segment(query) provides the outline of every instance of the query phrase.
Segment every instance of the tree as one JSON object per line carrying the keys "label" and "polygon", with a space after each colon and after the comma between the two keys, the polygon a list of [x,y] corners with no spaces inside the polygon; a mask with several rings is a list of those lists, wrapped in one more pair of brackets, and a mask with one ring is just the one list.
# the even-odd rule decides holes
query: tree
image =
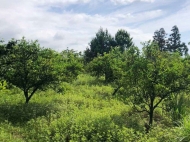
{"label": "tree", "polygon": [[181,43],[181,36],[179,32],[179,30],[177,26],[173,26],[171,31],[173,32],[170,34],[170,38],[168,38],[168,51],[173,52],[178,52],[182,55],[180,56],[185,55],[186,55],[188,51],[188,49],[185,43]]}
{"label": "tree", "polygon": [[[37,41],[26,41],[23,37],[21,40],[17,41],[16,45],[14,45],[12,50],[13,50],[6,60],[6,62],[13,61],[7,68],[7,70],[3,77],[9,82],[11,83],[22,90],[23,90],[25,98],[25,102],[28,103],[34,94],[38,89],[41,89],[51,84],[58,82],[59,80],[64,81],[66,77],[61,76],[62,74],[66,72],[64,67],[69,66],[63,60],[62,56],[58,53],[53,50],[49,49],[41,48]],[[70,73],[69,75],[67,74],[68,79],[70,77]]]}
{"label": "tree", "polygon": [[144,44],[143,54],[136,59],[130,69],[127,70],[127,73],[124,79],[124,83],[123,84],[128,93],[133,95],[132,100],[135,109],[141,112],[146,111],[149,116],[149,126],[152,126],[153,123],[154,111],[159,105],[163,101],[167,98],[172,94],[188,89],[189,79],[189,73],[188,73],[182,58],[177,54],[179,53],[174,54],[170,54],[167,52],[161,52],[156,44],[152,43]]}
{"label": "tree", "polygon": [[92,39],[90,43],[89,44],[90,48],[87,48],[84,53],[85,55],[84,57],[86,62],[93,61],[91,60],[98,56],[98,54],[103,55],[105,51],[107,53],[112,49],[110,48],[115,46],[115,42],[113,37],[109,34],[107,29],[104,31],[101,27],[97,33],[96,32],[96,37]]}
{"label": "tree", "polygon": [[134,38],[131,38],[129,33],[126,31],[122,29],[118,30],[118,31],[115,35],[116,46],[119,46],[121,51],[122,52],[123,52],[130,47],[134,45],[134,44],[132,40]]}
{"label": "tree", "polygon": [[61,59],[63,63],[61,67],[62,67],[62,69],[60,73],[60,77],[63,79],[59,79],[62,81],[71,82],[76,79],[79,74],[83,71],[83,59],[81,55],[81,53],[77,53],[76,51],[67,49],[68,50],[65,50],[60,53]]}
{"label": "tree", "polygon": [[153,41],[157,43],[159,47],[159,50],[162,51],[167,51],[167,46],[166,35],[167,35],[164,29],[165,28],[161,28],[161,29],[154,32]]}
{"label": "tree", "polygon": [[56,73],[54,67],[54,58],[55,54],[53,50],[47,49],[42,49],[37,42],[38,41],[27,41],[23,38],[19,41],[18,41],[14,48],[12,52],[13,54],[5,61],[8,62],[13,60],[16,62],[12,62],[9,66],[8,69],[4,75],[4,77],[6,80],[22,90],[23,90],[26,102],[27,104],[31,98],[37,90],[48,84],[53,82],[56,78],[55,75]]}
{"label": "tree", "polygon": [[109,83],[112,82],[117,79],[117,77],[116,72],[119,68],[118,64],[119,65],[121,61],[121,53],[118,48],[114,48],[116,49],[112,49],[109,53],[104,53],[104,55],[99,55],[90,62],[87,67],[88,72],[92,74],[91,75],[98,77],[103,76],[105,77],[105,82]]}

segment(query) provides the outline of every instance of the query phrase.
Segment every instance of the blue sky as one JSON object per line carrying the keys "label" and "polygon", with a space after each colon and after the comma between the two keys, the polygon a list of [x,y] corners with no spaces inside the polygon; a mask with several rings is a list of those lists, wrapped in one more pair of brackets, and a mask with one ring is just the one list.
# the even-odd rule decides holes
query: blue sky
{"label": "blue sky", "polygon": [[187,44],[190,40],[190,0],[1,0],[0,11],[0,38],[2,38],[6,41],[12,38],[19,39],[24,36],[30,40],[39,40],[39,42],[42,46],[55,49],[60,51],[65,49],[68,47],[75,50],[81,51],[85,50],[88,44],[98,31],[101,26],[104,29],[108,29],[109,33],[114,36],[118,29],[124,29],[128,31],[133,38],[135,45],[140,46],[140,42],[151,40],[155,31],[164,28],[169,35],[173,26],[177,25],[181,34],[181,40]]}

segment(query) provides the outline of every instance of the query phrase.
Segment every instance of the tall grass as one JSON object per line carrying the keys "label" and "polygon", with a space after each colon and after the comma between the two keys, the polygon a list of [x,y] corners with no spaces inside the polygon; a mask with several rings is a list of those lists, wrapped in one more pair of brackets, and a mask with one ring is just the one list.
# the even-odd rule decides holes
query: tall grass
{"label": "tall grass", "polygon": [[128,105],[117,99],[112,96],[113,90],[112,86],[105,84],[103,80],[83,74],[78,77],[78,79],[71,84],[63,83],[58,86],[59,90],[53,89],[55,90],[50,89],[45,91],[38,91],[34,96],[28,105],[24,105],[24,97],[22,93],[19,89],[15,88],[11,90],[5,90],[0,92],[0,141],[10,142],[14,141],[23,142],[21,141],[32,142],[65,142],[69,141],[80,142],[86,141],[95,142],[99,141],[102,142],[108,141],[109,142],[129,142],[133,141],[137,142],[166,141],[172,141],[177,135],[178,129],[172,128],[171,133],[167,127],[163,129],[159,126],[154,129],[147,135],[145,134],[144,125],[145,118],[141,115],[133,112],[132,108]]}

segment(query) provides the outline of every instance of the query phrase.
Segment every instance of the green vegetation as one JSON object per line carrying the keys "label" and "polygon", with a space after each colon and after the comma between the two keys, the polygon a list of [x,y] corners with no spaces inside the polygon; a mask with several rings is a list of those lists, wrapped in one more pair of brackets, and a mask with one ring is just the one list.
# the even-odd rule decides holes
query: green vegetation
{"label": "green vegetation", "polygon": [[127,31],[121,29],[116,33],[115,38],[111,37],[107,30],[100,29],[95,38],[91,40],[90,47],[83,54],[69,49],[59,52],[53,50],[40,47],[37,41],[28,41],[24,38],[17,40],[13,39],[7,43],[1,42],[0,47],[0,131],[0,141],[7,142],[95,142],[163,142],[186,142],[190,141],[190,99],[189,92],[190,76],[189,72],[190,68],[190,58],[187,52],[187,46],[183,43],[181,44],[179,31],[177,26],[173,26],[169,42],[166,42],[166,34],[163,28],[155,32],[153,41],[143,43],[143,49],[141,50],[133,44],[132,39]]}
{"label": "green vegetation", "polygon": [[183,42],[181,42],[181,33],[180,35],[179,30],[177,26],[173,26],[171,31],[173,32],[169,35],[168,39],[166,35],[167,35],[167,34],[164,29],[165,28],[161,28],[160,30],[155,31],[153,38],[154,39],[153,41],[157,43],[159,46],[160,51],[164,51],[177,52],[181,54],[179,55],[187,55],[188,51],[188,49],[185,43]]}
{"label": "green vegetation", "polygon": [[89,62],[93,60],[93,59],[99,55],[103,55],[104,53],[108,53],[110,52],[112,48],[119,47],[120,51],[122,52],[129,48],[129,47],[133,45],[133,43],[132,38],[131,38],[129,33],[126,31],[122,29],[118,30],[119,31],[115,34],[115,38],[114,38],[109,34],[107,29],[104,31],[101,27],[97,33],[96,32],[96,37],[92,39],[90,43],[89,42],[90,48],[87,48],[84,53],[84,58],[85,62]]}
{"label": "green vegetation", "polygon": [[[2,58],[2,64],[5,64],[5,71],[2,75],[2,77],[10,83],[23,90],[26,102],[27,103],[29,102],[31,98],[38,89],[42,89],[48,85],[57,83],[60,81],[70,81],[77,77],[78,73],[77,71],[81,71],[82,65],[80,65],[80,62],[74,61],[74,57],[70,56],[70,52],[66,53],[67,57],[63,51],[61,54],[54,51],[50,49],[45,49],[40,47],[37,41],[27,41],[23,38],[20,40],[14,41],[14,46],[12,46],[11,52],[7,53],[7,54],[2,55],[8,58]],[[1,50],[5,52],[6,54],[7,49],[8,48],[6,48]],[[76,62],[79,64],[74,64],[74,62]],[[7,46],[6,44],[5,47]]]}
{"label": "green vegetation", "polygon": [[[10,90],[1,91],[0,102],[0,119],[1,123],[0,128],[1,132],[0,135],[1,141],[8,141],[6,142],[17,141],[19,142],[24,141],[78,141],[120,141],[118,142],[143,141],[177,141],[181,138],[188,139],[188,125],[187,116],[182,123],[181,127],[172,126],[169,118],[159,110],[156,113],[155,122],[156,124],[148,134],[145,133],[144,125],[146,121],[146,115],[142,113],[134,112],[130,105],[125,104],[111,96],[113,89],[110,85],[103,85],[102,81],[88,75],[83,75],[78,76],[78,79],[71,84],[65,83],[65,91],[64,95],[56,92],[51,89],[45,91],[38,91],[29,104],[23,105],[23,96],[19,94],[23,92],[19,89],[14,88]],[[93,85],[95,81],[97,84]]]}

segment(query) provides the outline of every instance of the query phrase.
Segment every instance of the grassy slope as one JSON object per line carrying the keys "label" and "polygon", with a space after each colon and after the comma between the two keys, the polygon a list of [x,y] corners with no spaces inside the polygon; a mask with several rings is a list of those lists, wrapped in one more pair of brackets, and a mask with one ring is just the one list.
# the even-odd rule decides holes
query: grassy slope
{"label": "grassy slope", "polygon": [[65,90],[65,94],[59,94],[52,90],[50,90],[43,92],[38,91],[34,96],[29,104],[30,105],[24,105],[24,99],[22,93],[17,89],[1,92],[0,93],[0,141],[11,142],[32,141],[30,142],[39,141],[70,141],[68,140],[77,141],[148,141],[165,141],[166,139],[169,141],[175,141],[175,139],[178,129],[169,129],[170,133],[167,129],[157,128],[148,135],[144,135],[144,119],[138,114],[131,113],[131,107],[116,99],[111,96],[113,89],[111,86],[107,86],[102,83],[100,79],[99,81],[92,77],[87,75],[82,75],[72,84],[63,83],[62,90]]}

